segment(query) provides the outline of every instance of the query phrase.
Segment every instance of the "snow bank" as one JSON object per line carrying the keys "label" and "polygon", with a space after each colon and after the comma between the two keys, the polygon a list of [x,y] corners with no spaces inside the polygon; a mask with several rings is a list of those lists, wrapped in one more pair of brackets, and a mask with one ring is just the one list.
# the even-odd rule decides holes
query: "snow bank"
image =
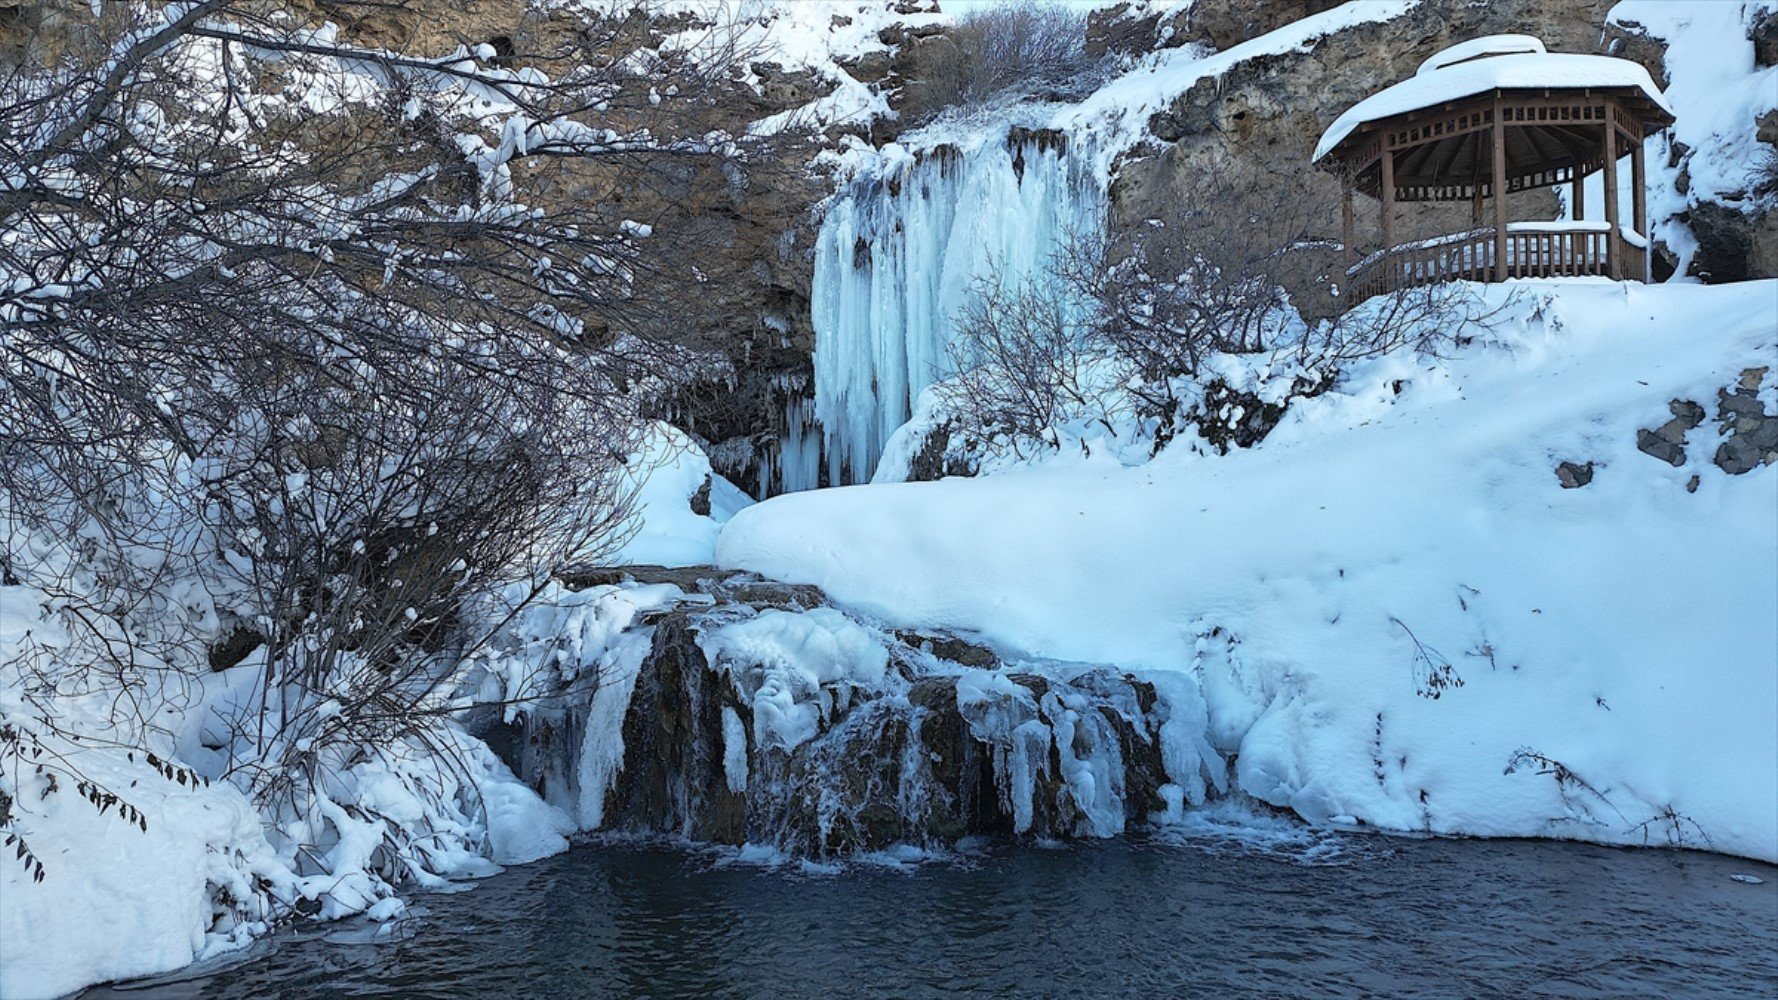
{"label": "snow bank", "polygon": [[[646,431],[641,448],[628,460],[626,491],[634,490],[637,522],[635,532],[609,560],[615,564],[645,564],[679,566],[708,564],[713,560],[714,544],[722,522],[753,501],[742,490],[713,472],[706,454],[682,432],[657,420]],[[698,514],[691,505],[693,497],[708,488],[709,514]]]}
{"label": "snow bank", "polygon": [[[1035,656],[1195,674],[1206,694],[1211,741],[1238,750],[1241,789],[1313,820],[1457,834],[1572,837],[1614,843],[1681,843],[1778,860],[1778,652],[1771,620],[1778,598],[1778,466],[1730,478],[1707,462],[1716,445],[1714,423],[1694,429],[1686,463],[1677,469],[1636,451],[1637,430],[1665,423],[1669,399],[1714,403],[1717,389],[1774,358],[1778,284],[1649,287],[1567,282],[1483,287],[1492,300],[1520,292],[1490,343],[1448,363],[1389,356],[1349,375],[1334,393],[1298,404],[1260,447],[1218,458],[1172,449],[1142,468],[1048,468],[981,479],[852,487],[779,497],[739,514],[718,539],[721,564],[822,587],[840,602],[893,623],[966,630]],[[1560,461],[1594,462],[1591,485],[1563,491],[1553,470]],[[1762,398],[1778,406],[1768,371]]]}

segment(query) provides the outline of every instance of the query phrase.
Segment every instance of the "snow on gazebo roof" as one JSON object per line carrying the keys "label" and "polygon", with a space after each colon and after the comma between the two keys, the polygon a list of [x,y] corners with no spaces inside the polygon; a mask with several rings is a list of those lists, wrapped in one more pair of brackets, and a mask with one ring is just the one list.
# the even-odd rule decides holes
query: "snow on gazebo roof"
{"label": "snow on gazebo roof", "polygon": [[1498,90],[1637,89],[1671,117],[1673,110],[1644,67],[1628,60],[1600,55],[1548,53],[1538,39],[1525,35],[1498,35],[1475,39],[1444,49],[1424,62],[1415,75],[1364,99],[1337,118],[1322,136],[1311,159],[1319,161],[1364,124]]}

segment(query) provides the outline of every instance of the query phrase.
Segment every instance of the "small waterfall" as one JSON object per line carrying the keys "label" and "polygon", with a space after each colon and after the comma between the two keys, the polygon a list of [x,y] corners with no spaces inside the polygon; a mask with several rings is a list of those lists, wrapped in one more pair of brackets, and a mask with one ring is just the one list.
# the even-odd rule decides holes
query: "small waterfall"
{"label": "small waterfall", "polygon": [[1207,740],[1204,701],[1191,674],[1169,674],[1147,679],[1105,667],[1057,664],[999,665],[991,653],[954,638],[884,633],[810,600],[809,590],[752,582],[745,593],[716,590],[626,632],[612,645],[610,682],[570,704],[526,716],[519,771],[547,797],[577,817],[584,829],[659,834],[714,843],[768,845],[787,854],[818,858],[907,844],[933,850],[978,833],[1055,838],[1115,836],[1136,824],[1170,818],[1226,789],[1228,766]]}
{"label": "small waterfall", "polygon": [[945,145],[913,155],[889,146],[876,170],[853,181],[827,208],[816,247],[812,308],[815,331],[815,410],[823,432],[826,471],[830,484],[869,481],[889,435],[908,419],[920,392],[947,373],[952,319],[979,277],[995,274],[1016,281],[1038,273],[1057,248],[1076,235],[1102,231],[1105,208],[1103,184],[1090,165],[1091,157],[1072,154],[1063,134],[1014,128],[1002,142],[988,142],[968,151]]}
{"label": "small waterfall", "polygon": [[776,451],[762,453],[759,459],[758,496],[762,498],[782,493],[815,489],[821,485],[821,431],[814,412],[814,401],[803,394],[788,399],[782,414],[783,424]]}

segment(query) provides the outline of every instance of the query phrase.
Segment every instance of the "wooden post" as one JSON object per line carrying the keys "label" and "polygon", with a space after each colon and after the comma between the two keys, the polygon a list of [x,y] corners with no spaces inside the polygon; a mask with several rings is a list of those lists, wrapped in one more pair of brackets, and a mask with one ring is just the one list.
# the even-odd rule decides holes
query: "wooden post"
{"label": "wooden post", "polygon": [[1395,192],[1393,160],[1393,152],[1385,148],[1381,161],[1381,209],[1382,242],[1385,252],[1395,248],[1394,231],[1394,215]]}
{"label": "wooden post", "polygon": [[1344,257],[1348,270],[1356,264],[1358,259],[1355,230],[1354,203],[1354,179],[1349,170],[1341,172],[1342,200],[1342,237],[1344,252]]}
{"label": "wooden post", "polygon": [[1650,241],[1648,232],[1644,141],[1639,141],[1632,147],[1631,158],[1633,189],[1633,223],[1635,230],[1644,240],[1642,274],[1638,277],[1645,283],[1650,283],[1652,276],[1652,256],[1649,245]]}
{"label": "wooden post", "polygon": [[[1472,213],[1471,220],[1472,228],[1480,228],[1484,218],[1484,187],[1479,171],[1474,171],[1471,176],[1472,190]],[[1478,146],[1487,139],[1487,135],[1477,135],[1477,142]]]}
{"label": "wooden post", "polygon": [[1584,176],[1577,166],[1575,178],[1572,183],[1572,197],[1571,214],[1574,221],[1583,221],[1585,217],[1585,193]]}
{"label": "wooden post", "polygon": [[1508,277],[1507,233],[1508,223],[1506,199],[1507,180],[1506,175],[1505,130],[1501,104],[1497,98],[1494,107],[1494,118],[1492,132],[1492,156],[1491,181],[1495,212],[1495,281],[1505,281]]}
{"label": "wooden post", "polygon": [[1615,102],[1608,99],[1605,103],[1603,170],[1605,220],[1608,224],[1606,244],[1606,276],[1613,280],[1620,280],[1620,245],[1616,139]]}

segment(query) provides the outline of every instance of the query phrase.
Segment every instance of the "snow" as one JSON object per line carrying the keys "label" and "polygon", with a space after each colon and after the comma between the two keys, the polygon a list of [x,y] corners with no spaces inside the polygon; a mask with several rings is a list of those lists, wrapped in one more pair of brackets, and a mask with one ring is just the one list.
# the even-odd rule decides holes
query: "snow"
{"label": "snow", "polygon": [[[712,560],[715,540],[722,522],[753,501],[743,491],[712,471],[708,457],[684,433],[661,421],[651,423],[636,454],[629,459],[626,492],[634,491],[638,522],[633,533],[609,560],[615,564],[646,564],[678,566],[709,564]],[[708,483],[710,487],[711,514],[699,515],[690,506],[691,497]]]}
{"label": "snow", "polygon": [[[1649,205],[1651,236],[1673,248],[1680,258],[1677,273],[1685,275],[1697,242],[1679,217],[1693,204],[1716,202],[1750,211],[1755,208],[1748,196],[1754,173],[1769,149],[1757,141],[1756,118],[1778,106],[1778,67],[1757,67],[1747,28],[1758,13],[1778,9],[1776,2],[1671,3],[1658,0],[1624,0],[1611,9],[1607,20],[1631,29],[1639,28],[1667,44],[1665,65],[1670,81],[1665,93],[1677,116],[1669,137],[1648,156],[1651,197]],[[1669,156],[1677,142],[1689,150],[1683,157]],[[1682,170],[1688,180],[1683,194],[1676,182]],[[1588,204],[1600,205],[1596,182]]]}
{"label": "snow", "polygon": [[1548,51],[1541,40],[1533,36],[1520,34],[1500,34],[1471,39],[1442,49],[1421,63],[1415,76],[1423,76],[1434,71],[1477,58],[1514,54],[1543,54]]}
{"label": "snow", "polygon": [[[713,665],[728,670],[752,709],[754,745],[790,750],[815,737],[825,723],[846,709],[855,690],[881,690],[885,680],[889,654],[881,641],[842,613],[829,607],[799,612],[766,609],[753,618],[704,631],[698,641]],[[729,781],[744,781],[744,772],[728,771]]]}
{"label": "snow", "polygon": [[1671,115],[1673,108],[1642,66],[1631,61],[1607,56],[1558,53],[1495,55],[1427,71],[1391,86],[1359,102],[1335,120],[1318,142],[1312,160],[1320,160],[1364,124],[1496,90],[1536,90],[1561,88],[1636,89]]}
{"label": "snow", "polygon": [[[720,564],[821,587],[850,610],[899,626],[966,630],[1014,652],[1196,678],[1204,692],[1208,741],[1238,754],[1237,787],[1315,822],[1486,836],[1561,836],[1615,843],[1677,843],[1778,860],[1778,637],[1769,626],[1778,598],[1778,466],[1728,478],[1706,460],[1717,446],[1713,422],[1694,430],[1687,464],[1675,469],[1635,450],[1637,429],[1665,423],[1671,398],[1714,404],[1717,389],[1778,353],[1778,284],[1631,286],[1612,283],[1522,282],[1478,289],[1505,310],[1499,327],[1450,362],[1391,355],[1349,374],[1334,393],[1299,403],[1261,446],[1218,458],[1174,447],[1137,469],[1095,459],[969,480],[859,486],[777,497],[737,515],[718,540]],[[1559,762],[1599,791],[1598,799],[1524,767],[1523,749]],[[1596,480],[1577,491],[1559,488],[1553,469],[1562,460],[1595,462]],[[1770,371],[1761,397],[1774,405]]]}

